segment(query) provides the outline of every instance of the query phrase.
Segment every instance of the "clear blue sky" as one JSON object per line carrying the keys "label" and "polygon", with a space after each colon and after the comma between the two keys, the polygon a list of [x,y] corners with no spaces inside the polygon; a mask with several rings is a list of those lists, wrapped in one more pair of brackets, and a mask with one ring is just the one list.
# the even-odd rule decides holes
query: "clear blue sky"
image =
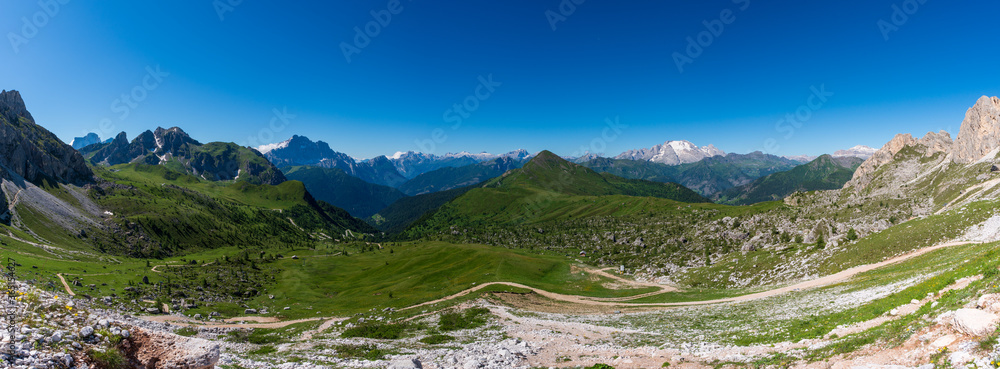
{"label": "clear blue sky", "polygon": [[[571,0],[438,1],[402,0],[389,22],[348,63],[340,43],[354,43],[355,29],[373,20],[371,12],[386,10],[390,1],[243,1],[220,15],[212,1],[68,1],[49,17],[37,1],[6,1],[0,19],[6,42],[0,46],[0,88],[21,90],[35,119],[66,141],[91,130],[105,138],[123,130],[132,136],[157,126],[180,126],[199,140],[261,144],[298,134],[329,142],[334,149],[362,158],[419,148],[414,141],[432,139],[435,128],[444,130],[433,152],[549,150],[568,156],[601,136],[607,118],[617,117],[628,129],[594,146],[610,154],[679,139],[741,153],[761,149],[771,137],[778,155],[820,154],[859,144],[879,147],[897,133],[947,130],[955,134],[966,110],[981,95],[1000,95],[1000,50],[995,16],[1000,10],[996,1],[927,1],[903,22],[892,23],[893,5],[904,6],[907,1],[863,0],[829,2],[701,1],[585,1],[553,28],[545,13]],[[680,52],[726,10],[732,11],[721,33],[680,71],[672,55]],[[834,93],[790,136],[775,127],[779,120],[808,103],[812,86]],[[486,99],[467,101],[478,106],[455,130],[445,111],[475,94],[480,78],[491,76],[497,85]],[[295,118],[271,123],[275,109],[288,111]],[[117,98],[132,93],[145,98],[130,106]],[[894,27],[886,41],[878,23],[881,18]],[[147,66],[170,75],[147,79]],[[23,17],[41,27],[25,27]]]}

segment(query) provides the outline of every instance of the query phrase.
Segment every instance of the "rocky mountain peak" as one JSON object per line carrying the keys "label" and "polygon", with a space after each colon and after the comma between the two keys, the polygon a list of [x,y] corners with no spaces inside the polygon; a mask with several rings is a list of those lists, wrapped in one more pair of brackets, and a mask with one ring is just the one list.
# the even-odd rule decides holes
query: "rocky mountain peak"
{"label": "rocky mountain peak", "polygon": [[0,94],[0,116],[3,116],[9,123],[16,124],[18,121],[18,117],[23,117],[33,122],[35,121],[28,111],[21,95],[17,90],[3,90]]}
{"label": "rocky mountain peak", "polygon": [[20,93],[14,90],[8,91],[4,90],[0,95],[0,165],[28,180],[34,182],[45,180],[72,183],[85,183],[93,180],[93,174],[80,153],[60,140],[52,133],[35,123],[33,118],[26,108]]}
{"label": "rocky mountain peak", "polygon": [[968,109],[957,136],[951,147],[951,151],[954,161],[960,163],[970,163],[976,161],[995,150],[1000,144],[1000,99],[993,97],[981,96],[973,107]]}

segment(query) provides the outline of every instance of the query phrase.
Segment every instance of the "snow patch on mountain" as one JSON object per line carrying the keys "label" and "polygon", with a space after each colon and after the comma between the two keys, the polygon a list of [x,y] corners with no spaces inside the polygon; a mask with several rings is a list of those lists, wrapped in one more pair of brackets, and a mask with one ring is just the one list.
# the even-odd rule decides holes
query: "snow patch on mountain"
{"label": "snow patch on mountain", "polygon": [[667,141],[663,144],[654,146],[652,148],[627,151],[615,157],[615,159],[621,159],[647,161],[670,165],[674,165],[697,162],[707,157],[720,156],[726,155],[726,153],[710,144],[706,146],[699,147],[689,141],[681,140],[679,141]]}
{"label": "snow patch on mountain", "polygon": [[864,145],[858,145],[845,150],[838,150],[832,155],[835,157],[856,157],[866,159],[872,156],[877,150],[877,149]]}
{"label": "snow patch on mountain", "polygon": [[263,154],[266,154],[274,150],[278,149],[287,148],[292,139],[289,139],[282,142],[267,144],[259,146],[256,149]]}

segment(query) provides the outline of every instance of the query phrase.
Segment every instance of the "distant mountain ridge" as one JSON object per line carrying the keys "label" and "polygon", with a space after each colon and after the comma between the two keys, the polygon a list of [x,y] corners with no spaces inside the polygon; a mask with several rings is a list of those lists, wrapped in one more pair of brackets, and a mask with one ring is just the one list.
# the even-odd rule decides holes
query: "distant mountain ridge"
{"label": "distant mountain ridge", "polygon": [[758,152],[746,154],[731,154],[706,158],[692,163],[673,165],[624,159],[596,158],[579,164],[600,172],[605,172],[626,178],[647,180],[659,182],[675,182],[693,190],[704,196],[710,196],[733,187],[743,185],[769,174],[789,170],[800,164],[789,159]]}
{"label": "distant mountain ridge", "polygon": [[338,168],[351,175],[372,183],[393,187],[398,187],[405,182],[418,176],[442,168],[461,167],[506,157],[522,160],[532,155],[525,150],[516,150],[505,154],[497,155],[486,153],[474,154],[466,152],[454,154],[437,155],[414,152],[397,152],[391,156],[384,155],[365,160],[359,160],[330,148],[329,144],[322,141],[313,141],[304,136],[294,135],[289,139],[279,143],[264,145],[257,149],[277,166],[299,166],[306,165],[327,168]]}
{"label": "distant mountain ridge", "polygon": [[670,165],[675,165],[696,162],[709,157],[718,156],[724,156],[726,153],[710,144],[703,147],[699,147],[689,141],[683,140],[678,141],[666,141],[665,143],[648,148],[630,150],[618,155],[613,158],[618,159],[622,159],[646,161]]}
{"label": "distant mountain ridge", "polygon": [[76,137],[72,140],[70,144],[73,148],[78,150],[83,148],[94,144],[101,143],[100,137],[95,133],[92,132],[82,137]]}
{"label": "distant mountain ridge", "polygon": [[401,185],[398,189],[411,196],[449,190],[476,184],[499,176],[510,170],[520,168],[523,164],[522,160],[504,156],[490,161],[485,161],[461,167],[447,167],[421,174]]}
{"label": "distant mountain ridge", "polygon": [[289,180],[296,180],[302,182],[310,193],[319,200],[324,201],[347,211],[353,216],[360,218],[367,218],[402,198],[407,197],[404,193],[394,188],[366,182],[356,177],[350,175],[338,168],[327,168],[308,166],[282,167],[283,172]]}
{"label": "distant mountain ridge", "polygon": [[735,205],[747,205],[760,202],[779,200],[793,193],[811,191],[840,189],[852,177],[854,172],[863,160],[853,156],[847,156],[835,157],[827,153],[808,163],[796,167],[790,170],[771,174],[757,179],[748,184],[732,188],[722,192],[715,196],[719,203]]}
{"label": "distant mountain ridge", "polygon": [[175,170],[192,174],[208,180],[246,180],[256,184],[279,184],[287,180],[283,174],[257,151],[231,143],[217,142],[202,144],[177,127],[166,129],[159,127],[153,131],[145,131],[129,142],[125,132],[120,132],[110,143],[90,145],[82,149],[83,153],[88,156],[93,163],[110,166],[127,163],[139,163],[153,165],[163,165]]}

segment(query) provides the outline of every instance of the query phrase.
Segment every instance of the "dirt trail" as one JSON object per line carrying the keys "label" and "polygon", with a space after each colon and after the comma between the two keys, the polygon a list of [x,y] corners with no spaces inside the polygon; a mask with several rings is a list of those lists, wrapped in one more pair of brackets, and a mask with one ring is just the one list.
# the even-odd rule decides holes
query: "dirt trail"
{"label": "dirt trail", "polygon": [[[769,297],[797,290],[813,288],[844,281],[858,274],[903,261],[943,248],[973,243],[975,242],[951,242],[925,248],[877,263],[854,267],[832,275],[772,290],[730,298],[687,302],[667,303],[628,304],[617,298],[601,298],[559,294],[516,283],[506,282],[494,282],[482,284],[443,298],[414,305],[399,309],[401,311],[439,303],[465,296],[493,285],[506,285],[530,290],[542,296],[555,300],[588,305],[645,307],[667,307],[686,306],[745,301]],[[328,328],[336,322],[348,319],[344,317],[322,317],[283,321],[270,321],[274,318],[258,317],[241,317],[228,319],[226,323],[213,323],[196,321],[187,317],[159,315],[160,316],[146,316],[141,318],[149,321],[169,323],[177,325],[193,327],[242,328],[282,328],[293,324],[312,321],[327,320],[317,329],[302,334],[306,339]],[[625,282],[649,286],[646,282],[621,280]],[[232,323],[239,321],[269,321],[265,323]],[[621,279],[607,273],[601,274],[616,279]],[[627,298],[633,300],[647,294]],[[665,289],[673,288],[668,286],[658,286]],[[63,279],[64,286],[70,291],[68,286]]]}
{"label": "dirt trail", "polygon": [[347,318],[334,317],[314,318],[309,318],[266,323],[232,323],[239,321],[233,319],[244,319],[248,317],[228,319],[226,323],[202,322],[185,317],[169,315],[159,315],[157,316],[148,316],[142,317],[142,319],[155,322],[168,323],[181,326],[190,327],[223,328],[282,328],[292,324],[329,319],[334,320],[338,319],[342,320]]}
{"label": "dirt trail", "polygon": [[58,273],[57,276],[59,278],[63,285],[67,293],[71,296],[75,296],[75,294],[61,273]]}
{"label": "dirt trail", "polygon": [[612,306],[633,306],[640,307],[661,306],[665,307],[701,305],[730,302],[738,302],[765,298],[793,291],[813,288],[840,282],[859,274],[925,254],[942,248],[973,243],[961,241],[962,242],[951,242],[925,248],[877,263],[854,267],[831,275],[767,291],[735,297],[711,300],[669,303],[628,304],[624,302],[636,299],[649,294],[641,295],[629,298],[601,298],[559,294],[516,283],[502,282],[496,282],[486,283],[463,291],[450,296],[400,309],[406,310],[452,300],[493,285],[506,285],[530,290],[542,296],[555,300],[582,304]]}

